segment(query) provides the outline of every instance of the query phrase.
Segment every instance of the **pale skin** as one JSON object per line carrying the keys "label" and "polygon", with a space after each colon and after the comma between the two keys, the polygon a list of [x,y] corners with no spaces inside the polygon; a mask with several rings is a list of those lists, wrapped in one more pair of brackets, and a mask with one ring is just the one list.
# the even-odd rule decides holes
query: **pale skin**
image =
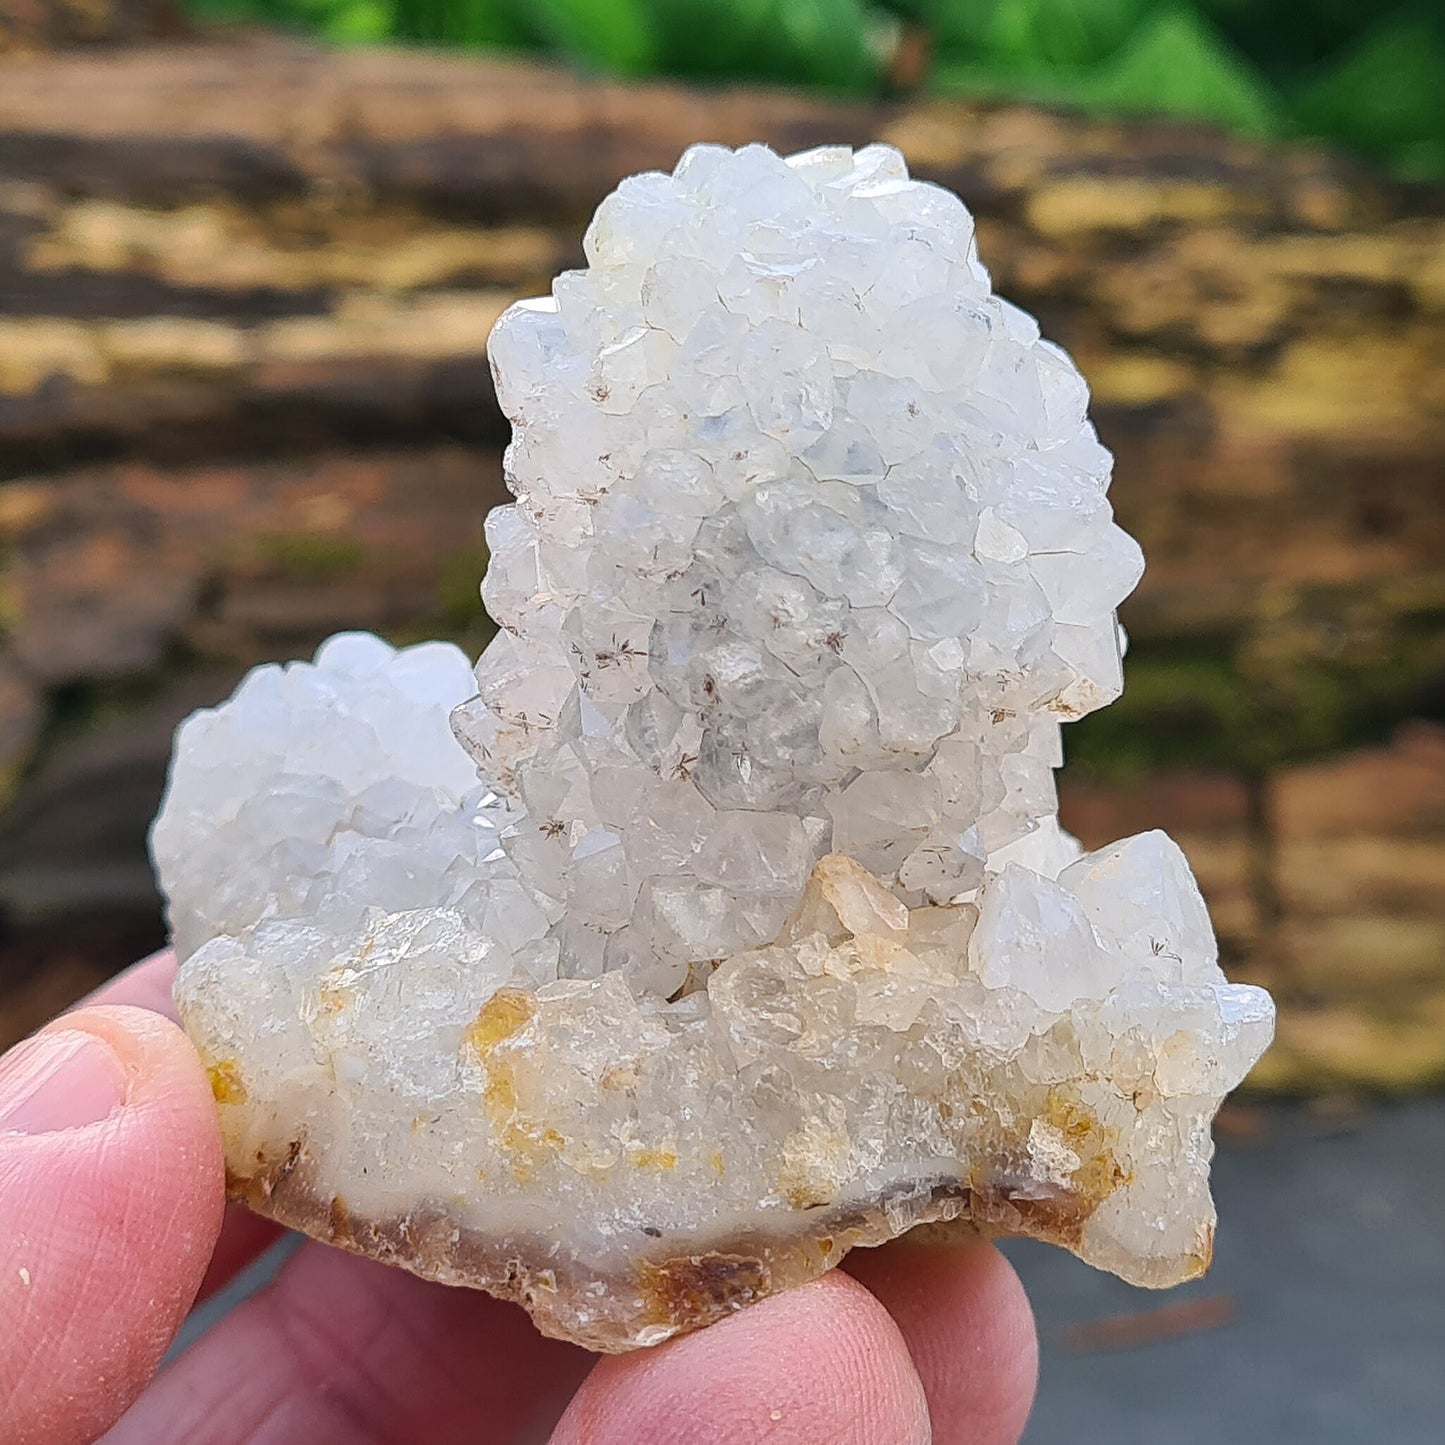
{"label": "pale skin", "polygon": [[1019,1439],[1034,1393],[1038,1357],[1032,1313],[1010,1264],[987,1242],[948,1248],[899,1243],[853,1253],[843,1269],[657,1348],[604,1359],[538,1334],[520,1309],[474,1291],[443,1287],[317,1244],[303,1244],[270,1285],[246,1301],[161,1373],[157,1366],[193,1302],[214,1292],[277,1237],[275,1227],[224,1201],[221,1147],[207,1078],[175,1020],[169,992],[175,962],[163,953],[137,966],[0,1059],[0,1432],[7,1445],[73,1445],[102,1438],[111,1445],[335,1445],[747,1445],[1011,1445]]}

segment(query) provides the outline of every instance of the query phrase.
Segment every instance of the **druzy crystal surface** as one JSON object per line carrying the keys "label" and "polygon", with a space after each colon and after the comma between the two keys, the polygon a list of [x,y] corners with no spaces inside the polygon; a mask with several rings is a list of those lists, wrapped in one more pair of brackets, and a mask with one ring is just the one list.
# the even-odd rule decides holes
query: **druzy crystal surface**
{"label": "druzy crystal surface", "polygon": [[1225,981],[1204,903],[1178,847],[1152,832],[1084,856],[1055,820],[1061,725],[1118,696],[1122,640],[1113,610],[1138,581],[1143,559],[1105,500],[1111,461],[1086,418],[1086,383],[1028,315],[993,294],[960,199],[909,177],[895,150],[828,148],[782,160],[767,149],[701,146],[668,174],[634,176],[604,202],[586,235],[587,266],[505,313],[489,342],[499,401],[515,426],[506,469],[517,503],[491,512],[484,603],[501,630],[474,668],[450,645],[394,649],[361,633],[333,638],[311,663],[257,669],[227,704],[185,723],[153,843],[182,963],[176,997],[216,1086],[233,1194],[284,1222],[415,1271],[520,1299],[543,1329],[609,1351],[655,1342],[827,1269],[847,1252],[922,1224],[1051,1239],[1135,1283],[1168,1286],[1208,1266],[1214,1217],[1208,1189],[1211,1115],[1270,1040],[1274,1011],[1266,993]]}

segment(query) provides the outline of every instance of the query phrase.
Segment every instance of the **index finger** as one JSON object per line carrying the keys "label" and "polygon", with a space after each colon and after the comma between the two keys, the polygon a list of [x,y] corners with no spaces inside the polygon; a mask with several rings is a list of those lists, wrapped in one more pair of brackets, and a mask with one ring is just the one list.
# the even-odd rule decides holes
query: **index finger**
{"label": "index finger", "polygon": [[1013,1445],[1020,1438],[1031,1409],[1037,1381],[1038,1345],[1032,1310],[1016,1273],[997,1248],[984,1239],[962,1244],[916,1243],[906,1236],[878,1248],[855,1250],[842,1266],[880,1299],[903,1335],[926,1392],[933,1423],[933,1445]]}
{"label": "index finger", "polygon": [[598,1362],[578,1391],[551,1440],[551,1445],[721,1445],[766,1439],[784,1445],[924,1445],[932,1439],[926,1395],[897,1326],[873,1295],[838,1270],[769,1298],[696,1333]]}

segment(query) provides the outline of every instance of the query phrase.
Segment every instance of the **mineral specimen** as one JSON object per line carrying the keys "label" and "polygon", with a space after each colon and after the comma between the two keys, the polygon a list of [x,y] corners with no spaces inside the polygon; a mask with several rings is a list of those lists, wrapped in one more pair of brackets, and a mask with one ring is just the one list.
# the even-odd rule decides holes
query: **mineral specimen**
{"label": "mineral specimen", "polygon": [[365,634],[334,637],[311,663],[257,669],[226,705],[185,723],[153,842],[181,959],[177,1001],[216,1086],[233,1193],[286,1224],[425,1274],[520,1299],[542,1329],[606,1351],[645,1345],[702,1324],[922,1223],[1050,1239],[1138,1284],[1165,1286],[1203,1271],[1211,1255],[1210,1117],[1272,1036],[1269,996],[1224,980],[1204,904],[1178,847],[1154,832],[1082,857],[1054,816],[1061,724],[1112,700],[1123,686],[1115,607],[1137,582],[1143,561],[1104,498],[1112,463],[1086,419],[1085,382],[1028,315],[992,294],[962,202],[909,176],[895,150],[826,148],[783,160],[764,148],[696,147],[673,171],[632,177],[604,202],[586,235],[587,266],[504,315],[489,343],[499,399],[516,428],[506,467],[516,502],[489,515],[485,604],[501,629],[476,666],[442,643],[398,651]]}

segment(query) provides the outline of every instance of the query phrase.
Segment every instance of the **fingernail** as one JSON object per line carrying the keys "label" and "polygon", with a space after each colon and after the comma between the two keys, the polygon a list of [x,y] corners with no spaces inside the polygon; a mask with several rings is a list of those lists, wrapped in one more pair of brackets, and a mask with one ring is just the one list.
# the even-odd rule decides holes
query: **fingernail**
{"label": "fingernail", "polygon": [[103,1040],[87,1031],[61,1029],[44,1032],[15,1046],[0,1062],[0,1129],[34,1135],[82,1127],[105,1119],[122,1107],[126,1091],[126,1074],[119,1058]]}

